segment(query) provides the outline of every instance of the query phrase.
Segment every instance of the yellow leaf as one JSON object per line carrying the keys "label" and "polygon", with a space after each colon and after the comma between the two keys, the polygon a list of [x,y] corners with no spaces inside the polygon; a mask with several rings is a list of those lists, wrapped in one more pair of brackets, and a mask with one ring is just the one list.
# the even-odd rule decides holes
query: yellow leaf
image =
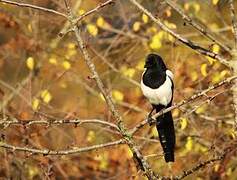
{"label": "yellow leaf", "polygon": [[170,17],[171,15],[171,10],[169,9],[168,8],[165,12],[167,17]]}
{"label": "yellow leaf", "polygon": [[145,24],[148,23],[149,18],[148,17],[147,15],[143,13],[142,15],[142,19]]}
{"label": "yellow leaf", "polygon": [[122,74],[130,78],[132,78],[135,74],[135,69],[133,68],[127,68],[126,66],[122,66],[121,70]]}
{"label": "yellow leaf", "polygon": [[34,166],[32,166],[32,165],[28,167],[28,171],[29,179],[35,179],[36,176],[39,175],[40,172],[38,168]]}
{"label": "yellow leaf", "polygon": [[66,87],[67,89],[67,84],[65,82],[61,82],[60,85],[60,87],[65,89]]}
{"label": "yellow leaf", "polygon": [[156,50],[160,49],[162,46],[161,42],[159,41],[152,41],[149,45],[151,49]]}
{"label": "yellow leaf", "polygon": [[207,64],[202,64],[201,67],[201,73],[205,78],[207,75]]}
{"label": "yellow leaf", "polygon": [[200,114],[204,113],[205,112],[207,107],[205,106],[207,105],[203,105],[199,107],[198,107],[195,112],[195,113]]}
{"label": "yellow leaf", "polygon": [[108,164],[109,166],[108,161],[108,154],[104,153],[103,153],[100,158],[100,162],[99,167],[100,170],[107,170],[108,168]]}
{"label": "yellow leaf", "polygon": [[218,5],[216,4],[220,1],[218,0],[212,0],[213,5]]}
{"label": "yellow leaf", "polygon": [[32,25],[30,24],[29,23],[27,27],[30,33],[31,31],[32,33]]}
{"label": "yellow leaf", "polygon": [[167,33],[168,38],[167,39],[172,42],[176,41],[175,40],[175,38],[171,35]]}
{"label": "yellow leaf", "polygon": [[151,134],[155,137],[159,136],[158,135],[158,132],[155,126],[153,126],[151,132]]}
{"label": "yellow leaf", "polygon": [[187,10],[189,10],[190,6],[190,4],[189,3],[185,3],[184,5],[184,9]]}
{"label": "yellow leaf", "polygon": [[37,98],[34,98],[32,102],[32,108],[34,111],[38,110],[40,102],[41,101]]}
{"label": "yellow leaf", "polygon": [[220,28],[218,24],[214,23],[213,23],[209,25],[210,29],[213,31],[215,31]]}
{"label": "yellow leaf", "polygon": [[157,28],[152,26],[153,27],[149,27],[147,30],[147,34],[148,33],[152,34],[157,33]]}
{"label": "yellow leaf", "polygon": [[141,24],[140,22],[136,21],[133,25],[133,31],[136,32],[140,30]]}
{"label": "yellow leaf", "polygon": [[217,54],[218,52],[219,54],[220,47],[216,44],[214,44],[212,48],[212,51]]}
{"label": "yellow leaf", "polygon": [[188,137],[186,142],[185,147],[187,151],[191,151],[193,147],[193,141],[191,137]]}
{"label": "yellow leaf", "polygon": [[85,12],[85,10],[83,9],[79,9],[78,13],[80,16],[84,14]]}
{"label": "yellow leaf", "polygon": [[211,66],[215,61],[216,63],[216,60],[210,57],[206,56],[206,57],[208,60]]}
{"label": "yellow leaf", "polygon": [[161,40],[162,42],[163,33],[158,33],[153,36],[149,45],[150,48],[156,50],[160,49],[162,47],[162,43]]}
{"label": "yellow leaf", "polygon": [[101,100],[105,101],[105,99],[102,93],[100,93],[99,96]]}
{"label": "yellow leaf", "polygon": [[127,148],[127,154],[128,158],[131,158],[129,159],[133,158],[133,154],[131,150],[129,149],[131,148]]}
{"label": "yellow leaf", "polygon": [[208,151],[208,148],[204,146],[200,145],[199,150],[200,148],[201,153],[202,151],[203,153]]}
{"label": "yellow leaf", "polygon": [[49,59],[49,63],[55,65],[57,65],[58,61],[57,63],[57,59],[52,57],[52,58]]}
{"label": "yellow leaf", "polygon": [[76,49],[68,49],[68,50],[66,54],[66,58],[69,59],[73,56],[76,55],[77,52]]}
{"label": "yellow leaf", "polygon": [[168,28],[172,29],[176,29],[178,27],[173,23],[171,23],[165,20],[164,23]]}
{"label": "yellow leaf", "polygon": [[26,65],[28,69],[33,70],[35,65],[34,58],[32,57],[28,57],[26,61]]}
{"label": "yellow leaf", "polygon": [[192,81],[196,81],[198,78],[198,73],[196,71],[192,71],[191,73],[191,77]]}
{"label": "yellow leaf", "polygon": [[188,123],[187,119],[185,118],[181,118],[180,121],[180,125],[181,125],[180,129],[183,130],[187,127]]}
{"label": "yellow leaf", "polygon": [[143,58],[142,61],[141,59],[137,65],[136,64],[136,69],[140,70],[141,71],[145,70],[144,69],[145,61]]}
{"label": "yellow leaf", "polygon": [[87,26],[86,26],[89,33],[93,36],[97,36],[98,32],[98,28],[93,24],[87,24]]}
{"label": "yellow leaf", "polygon": [[226,175],[229,176],[232,174],[232,168],[230,166],[227,170]]}
{"label": "yellow leaf", "polygon": [[194,3],[193,6],[195,10],[196,13],[200,11],[200,5],[198,3]]}
{"label": "yellow leaf", "polygon": [[237,134],[234,129],[231,129],[231,131],[230,129],[228,133],[232,139],[235,139]]}
{"label": "yellow leaf", "polygon": [[112,96],[115,100],[116,101],[122,101],[124,98],[124,94],[118,90],[113,90],[112,92]]}
{"label": "yellow leaf", "polygon": [[219,170],[220,166],[220,164],[216,164],[214,167],[214,171],[217,172]]}
{"label": "yellow leaf", "polygon": [[71,66],[70,62],[65,60],[65,61],[62,62],[62,66],[65,67],[63,68],[67,70],[71,68]]}
{"label": "yellow leaf", "polygon": [[74,43],[68,43],[67,46],[68,49],[76,49],[76,44]]}
{"label": "yellow leaf", "polygon": [[41,97],[44,102],[48,104],[51,100],[52,98],[52,97],[51,93],[47,90],[46,89],[41,92]]}
{"label": "yellow leaf", "polygon": [[93,142],[95,139],[96,138],[95,133],[94,131],[90,130],[87,135],[87,141],[89,142]]}
{"label": "yellow leaf", "polygon": [[223,77],[223,76],[220,75],[224,75],[224,73],[220,74],[222,73],[216,72],[215,72],[212,77],[212,83],[216,83],[220,82]]}
{"label": "yellow leaf", "polygon": [[104,18],[100,16],[97,20],[96,23],[98,27],[104,27],[105,23]]}
{"label": "yellow leaf", "polygon": [[173,118],[174,118],[178,117],[180,113],[179,109],[174,109],[172,112],[172,114]]}

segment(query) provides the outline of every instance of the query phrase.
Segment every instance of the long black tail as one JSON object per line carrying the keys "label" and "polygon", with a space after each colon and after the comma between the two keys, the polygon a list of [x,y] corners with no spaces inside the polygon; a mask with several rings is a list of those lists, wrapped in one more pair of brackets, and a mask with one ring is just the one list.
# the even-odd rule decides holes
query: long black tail
{"label": "long black tail", "polygon": [[[157,118],[157,122],[156,126],[158,131],[160,142],[162,146],[164,153],[164,157],[166,162],[174,162],[174,157],[175,139],[175,133],[173,120],[172,116],[171,111],[162,115]],[[161,108],[157,108],[156,111],[159,112]]]}

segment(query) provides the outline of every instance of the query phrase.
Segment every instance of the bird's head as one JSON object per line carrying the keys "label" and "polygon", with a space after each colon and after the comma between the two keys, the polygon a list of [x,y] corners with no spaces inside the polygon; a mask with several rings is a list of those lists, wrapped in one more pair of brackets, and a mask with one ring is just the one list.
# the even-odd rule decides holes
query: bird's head
{"label": "bird's head", "polygon": [[159,69],[163,71],[167,71],[165,70],[167,69],[165,64],[164,64],[163,60],[159,55],[155,54],[151,53],[153,54],[149,54],[146,58],[145,64],[144,68],[150,68]]}

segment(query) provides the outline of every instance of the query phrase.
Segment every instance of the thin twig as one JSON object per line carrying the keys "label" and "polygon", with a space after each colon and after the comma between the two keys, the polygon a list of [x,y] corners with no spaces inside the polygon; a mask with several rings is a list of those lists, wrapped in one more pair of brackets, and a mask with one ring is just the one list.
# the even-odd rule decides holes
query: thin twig
{"label": "thin twig", "polygon": [[119,131],[118,127],[114,124],[109,122],[97,119],[73,119],[69,120],[65,119],[57,120],[22,120],[14,119],[12,120],[2,120],[0,121],[0,125],[3,125],[4,127],[8,127],[12,125],[25,125],[23,126],[38,125],[43,124],[48,126],[54,124],[59,124],[57,125],[64,124],[75,124],[76,126],[88,123],[95,123],[100,124],[111,127],[112,128],[118,131]]}
{"label": "thin twig", "polygon": [[93,48],[90,49],[95,53],[95,55],[99,57],[106,65],[108,65],[109,68],[120,75],[122,78],[130,82],[135,85],[135,86],[140,87],[140,83],[133,79],[124,75],[124,73],[123,75],[119,69],[118,69],[103,56],[99,53]]}
{"label": "thin twig", "polygon": [[230,10],[232,19],[232,23],[235,39],[235,49],[237,49],[237,20],[235,11],[234,6],[233,0],[229,0]]}
{"label": "thin twig", "polygon": [[83,14],[78,18],[74,21],[77,23],[87,16],[93,14],[93,13],[98,11],[102,8],[106,7],[106,6],[111,4],[116,0],[107,0],[106,2],[102,3],[99,4],[99,5]]}
{"label": "thin twig", "polygon": [[119,140],[102,144],[85,147],[80,148],[78,147],[74,147],[70,149],[66,150],[62,150],[56,151],[58,150],[41,149],[31,148],[16,146],[11,145],[0,141],[0,147],[14,151],[19,151],[26,152],[34,154],[52,155],[61,155],[78,154],[84,152],[88,152],[93,150],[97,150],[103,148],[113,146],[120,144],[124,144],[126,142],[122,139]]}
{"label": "thin twig", "polygon": [[20,97],[24,102],[30,106],[31,105],[25,96],[20,93],[20,92],[29,81],[29,80],[31,77],[32,76],[28,76],[20,82],[17,87],[13,87],[7,83],[1,80],[0,81],[0,85],[1,85],[7,88],[12,91],[8,96],[4,97],[3,101],[0,104],[0,110],[3,110],[16,95]]}
{"label": "thin twig", "polygon": [[[61,37],[72,31],[72,29],[71,29],[69,21],[66,21],[65,23],[59,32],[60,32],[58,37],[57,35],[52,41],[51,40],[50,47],[54,49],[58,46],[59,42],[64,38]],[[73,12],[79,9],[80,5],[81,7],[82,0],[77,0],[73,8]]]}
{"label": "thin twig", "polygon": [[203,34],[205,36],[221,47],[226,51],[230,53],[231,49],[231,48],[227,46],[214,37],[207,29],[205,29],[191,18],[191,17],[184,13],[184,11],[173,1],[169,0],[165,0],[166,3],[182,16],[183,19],[197,30]]}
{"label": "thin twig", "polygon": [[227,66],[228,67],[230,67],[230,65],[228,61],[224,58],[221,56],[206,49],[198,45],[190,40],[186,39],[180,35],[176,33],[170,29],[165,25],[161,22],[161,20],[153,16],[151,12],[150,12],[146,9],[140,4],[135,0],[130,0],[131,4],[132,3],[139,9],[149,17],[150,17],[152,21],[153,21],[158,25],[159,25],[161,29],[170,34],[184,44],[197,52],[206,56],[208,56],[219,61],[221,63]]}
{"label": "thin twig", "polygon": [[63,17],[66,18],[67,18],[67,15],[63,13],[59,12],[55,10],[42,7],[36,5],[32,5],[30,4],[17,2],[8,0],[0,0],[0,2],[9,4],[22,7],[35,9],[38,10],[43,11],[48,13],[52,13]]}
{"label": "thin twig", "polygon": [[200,163],[196,165],[192,168],[186,171],[183,171],[181,175],[176,176],[172,179],[176,180],[179,180],[184,178],[192,174],[200,169],[205,167],[206,166],[215,162],[221,160],[225,158],[227,154],[234,150],[235,151],[237,150],[229,147],[225,149],[223,153],[222,151],[222,154],[215,158],[210,159],[206,161]]}

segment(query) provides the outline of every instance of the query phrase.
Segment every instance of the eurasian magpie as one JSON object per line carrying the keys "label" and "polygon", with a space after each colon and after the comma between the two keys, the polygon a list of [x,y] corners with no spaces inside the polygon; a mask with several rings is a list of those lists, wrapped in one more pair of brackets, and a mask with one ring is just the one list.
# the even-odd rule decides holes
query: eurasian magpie
{"label": "eurasian magpie", "polygon": [[[156,108],[156,113],[163,109],[171,106],[173,98],[173,92],[174,88],[173,79],[173,73],[169,70],[167,68],[162,58],[159,55],[151,53],[146,57],[145,66],[144,65],[145,70],[142,75],[141,82],[141,89],[144,95],[152,105],[152,109],[148,116],[148,122],[152,120],[151,117],[152,113]],[[156,127],[158,131],[160,142],[162,146],[164,153],[164,157],[166,162],[174,162],[175,135],[173,120],[172,115],[170,111],[156,118]]]}

